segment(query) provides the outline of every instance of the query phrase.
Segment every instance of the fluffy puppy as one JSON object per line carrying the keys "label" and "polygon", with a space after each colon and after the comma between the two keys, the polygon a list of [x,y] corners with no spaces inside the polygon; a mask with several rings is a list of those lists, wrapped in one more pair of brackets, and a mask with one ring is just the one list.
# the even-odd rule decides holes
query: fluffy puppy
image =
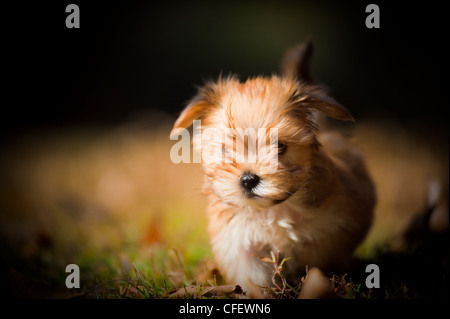
{"label": "fluffy puppy", "polygon": [[[375,198],[374,187],[365,167],[361,153],[347,138],[340,134],[320,131],[317,121],[318,113],[343,121],[354,121],[349,112],[332,98],[319,86],[312,83],[308,68],[312,47],[307,43],[289,52],[286,56],[282,76],[258,77],[242,82],[235,77],[220,78],[203,86],[181,114],[174,125],[173,134],[180,129],[189,127],[196,120],[201,120],[200,134],[211,128],[223,133],[223,139],[207,139],[198,134],[194,135],[194,144],[202,151],[209,146],[218,146],[223,152],[213,154],[213,160],[202,161],[205,174],[204,191],[209,199],[209,205],[207,209],[208,227],[212,248],[219,270],[229,283],[239,284],[253,298],[270,297],[268,288],[273,286],[273,264],[267,262],[267,257],[278,254],[280,260],[285,257],[291,258],[284,265],[284,275],[294,283],[305,271],[306,266],[315,266],[325,270],[335,270],[344,265],[366,234],[371,224]],[[253,151],[250,146],[256,143],[266,148],[266,152],[258,152],[254,161],[247,160]],[[268,170],[268,162],[276,157],[276,171]],[[252,128],[257,134],[242,134],[242,129]],[[277,129],[277,143],[273,142],[271,129]]]}

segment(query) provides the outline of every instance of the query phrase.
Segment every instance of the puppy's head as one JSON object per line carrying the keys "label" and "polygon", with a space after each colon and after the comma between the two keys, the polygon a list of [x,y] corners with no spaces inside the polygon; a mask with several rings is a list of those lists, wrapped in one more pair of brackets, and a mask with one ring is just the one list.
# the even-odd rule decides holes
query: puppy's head
{"label": "puppy's head", "polygon": [[335,119],[346,120],[353,119],[346,109],[329,97],[317,86],[305,84],[290,77],[282,78],[275,75],[269,78],[258,77],[242,83],[234,77],[230,77],[206,84],[181,114],[175,124],[172,133],[181,128],[187,128],[196,120],[201,120],[201,126],[194,136],[194,146],[202,153],[202,161],[209,189],[215,193],[223,202],[236,207],[269,207],[284,201],[297,191],[308,176],[308,171],[311,165],[311,155],[317,144],[317,127],[314,120],[318,110]]}
{"label": "puppy's head", "polygon": [[203,86],[181,114],[175,123],[172,134],[183,128],[191,126],[194,120],[201,120],[201,126],[194,131],[194,147],[201,152],[208,190],[213,192],[226,204],[237,207],[266,208],[283,202],[296,192],[307,181],[312,161],[312,152],[318,147],[316,118],[318,112],[339,120],[354,120],[349,112],[342,106],[331,98],[319,86],[311,84],[312,80],[309,71],[309,62],[312,52],[312,43],[307,43],[289,50],[282,61],[283,76],[261,77],[250,79],[242,83],[235,77],[221,78],[216,82],[211,82]]}

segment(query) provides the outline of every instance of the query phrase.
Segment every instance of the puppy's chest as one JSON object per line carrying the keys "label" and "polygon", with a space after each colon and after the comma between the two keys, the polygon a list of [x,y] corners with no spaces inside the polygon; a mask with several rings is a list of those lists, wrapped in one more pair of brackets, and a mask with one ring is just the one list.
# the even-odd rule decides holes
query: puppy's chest
{"label": "puppy's chest", "polygon": [[302,222],[305,222],[298,211],[286,208],[282,209],[281,208],[255,212],[247,211],[242,211],[235,215],[223,229],[223,235],[231,239],[238,250],[243,250],[252,255],[261,257],[270,255],[270,251],[277,252],[277,251],[284,252],[292,251],[295,247],[299,248],[301,244],[311,241],[312,238],[303,226]]}

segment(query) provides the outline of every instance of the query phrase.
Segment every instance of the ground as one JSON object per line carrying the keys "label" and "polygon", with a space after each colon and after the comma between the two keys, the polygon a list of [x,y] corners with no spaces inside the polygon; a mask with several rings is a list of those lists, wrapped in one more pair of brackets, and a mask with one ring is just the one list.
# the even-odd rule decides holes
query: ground
{"label": "ground", "polygon": [[[150,127],[138,122],[114,127],[89,127],[32,132],[2,146],[0,164],[0,267],[0,294],[14,297],[85,298],[238,298],[244,295],[236,286],[228,286],[215,270],[206,229],[205,200],[201,192],[202,175],[200,164],[173,164],[168,156],[173,142],[168,139],[169,126]],[[326,274],[335,295],[342,298],[436,298],[448,296],[448,231],[437,234],[429,231],[427,219],[419,225],[419,233],[406,239],[401,235],[411,222],[427,212],[426,176],[435,176],[448,184],[448,155],[436,156],[436,150],[387,124],[382,129],[369,123],[362,123],[353,132],[366,154],[368,165],[376,184],[379,199],[373,228],[356,253],[359,262],[349,272]],[[365,284],[364,265],[375,262],[381,267],[382,289],[368,289]],[[65,286],[67,264],[77,264],[80,268],[80,289],[68,290]],[[302,284],[295,287],[287,286],[282,290],[271,290],[275,298],[297,298]],[[389,137],[394,130],[396,139]]]}

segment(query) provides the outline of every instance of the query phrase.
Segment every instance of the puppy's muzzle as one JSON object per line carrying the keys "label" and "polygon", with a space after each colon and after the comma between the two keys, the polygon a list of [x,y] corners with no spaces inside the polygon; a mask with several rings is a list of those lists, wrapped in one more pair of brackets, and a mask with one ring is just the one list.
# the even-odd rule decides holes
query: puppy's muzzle
{"label": "puppy's muzzle", "polygon": [[245,172],[240,178],[240,182],[241,186],[243,189],[246,196],[251,197],[256,197],[256,196],[253,192],[253,191],[259,184],[261,180],[259,176],[250,172]]}

